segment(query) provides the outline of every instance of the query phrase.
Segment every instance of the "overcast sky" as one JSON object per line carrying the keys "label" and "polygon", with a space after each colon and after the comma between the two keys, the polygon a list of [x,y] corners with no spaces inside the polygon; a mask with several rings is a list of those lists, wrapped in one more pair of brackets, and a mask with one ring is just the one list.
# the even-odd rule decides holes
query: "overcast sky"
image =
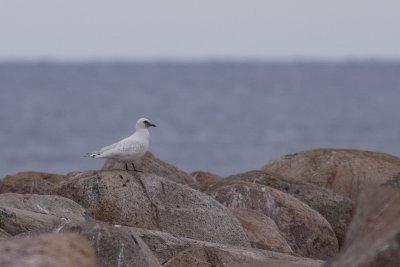
{"label": "overcast sky", "polygon": [[110,59],[128,60],[133,59],[251,59],[266,60],[321,59],[400,59],[400,0],[333,0],[329,1],[315,0],[195,0],[161,0],[157,1],[147,0],[107,0],[0,0],[0,60],[11,59],[59,59],[63,60]]}

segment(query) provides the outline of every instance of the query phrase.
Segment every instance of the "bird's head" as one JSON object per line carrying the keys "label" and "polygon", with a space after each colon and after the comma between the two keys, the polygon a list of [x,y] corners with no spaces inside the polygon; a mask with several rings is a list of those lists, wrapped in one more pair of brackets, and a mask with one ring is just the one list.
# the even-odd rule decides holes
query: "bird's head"
{"label": "bird's head", "polygon": [[147,128],[146,129],[150,127],[156,127],[156,125],[151,123],[147,118],[141,118],[137,121],[136,126],[137,131],[139,129]]}

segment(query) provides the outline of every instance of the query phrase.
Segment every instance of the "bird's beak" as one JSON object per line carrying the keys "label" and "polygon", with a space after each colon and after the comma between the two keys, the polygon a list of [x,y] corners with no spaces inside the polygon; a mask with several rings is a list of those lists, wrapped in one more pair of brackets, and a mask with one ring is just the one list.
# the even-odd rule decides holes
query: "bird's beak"
{"label": "bird's beak", "polygon": [[146,124],[150,127],[151,126],[152,127],[156,127],[156,125],[151,123]]}

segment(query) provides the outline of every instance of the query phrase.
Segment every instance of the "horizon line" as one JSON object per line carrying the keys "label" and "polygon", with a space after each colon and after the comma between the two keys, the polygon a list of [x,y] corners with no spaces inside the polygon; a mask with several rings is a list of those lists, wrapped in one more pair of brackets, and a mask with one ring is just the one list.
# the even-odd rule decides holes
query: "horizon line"
{"label": "horizon line", "polygon": [[357,57],[339,58],[332,58],[326,57],[316,58],[312,57],[308,58],[304,57],[292,58],[256,58],[250,57],[236,58],[220,57],[198,58],[194,57],[190,58],[169,58],[165,57],[155,58],[103,58],[99,57],[77,58],[45,57],[40,57],[36,58],[0,58],[0,64],[27,63],[39,63],[46,64],[44,63],[65,64],[79,64],[110,63],[121,64],[136,63],[163,64],[174,63],[178,64],[191,63],[195,64],[210,63],[281,63],[285,64],[312,63],[400,63],[400,58],[375,57],[355,58]]}

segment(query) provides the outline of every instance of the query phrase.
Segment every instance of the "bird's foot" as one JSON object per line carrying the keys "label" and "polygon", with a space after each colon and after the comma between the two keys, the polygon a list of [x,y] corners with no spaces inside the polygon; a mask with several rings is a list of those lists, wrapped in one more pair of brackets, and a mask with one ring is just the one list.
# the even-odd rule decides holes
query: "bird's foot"
{"label": "bird's foot", "polygon": [[133,163],[131,163],[134,171],[137,172],[142,172],[144,171],[137,170],[135,167]]}

